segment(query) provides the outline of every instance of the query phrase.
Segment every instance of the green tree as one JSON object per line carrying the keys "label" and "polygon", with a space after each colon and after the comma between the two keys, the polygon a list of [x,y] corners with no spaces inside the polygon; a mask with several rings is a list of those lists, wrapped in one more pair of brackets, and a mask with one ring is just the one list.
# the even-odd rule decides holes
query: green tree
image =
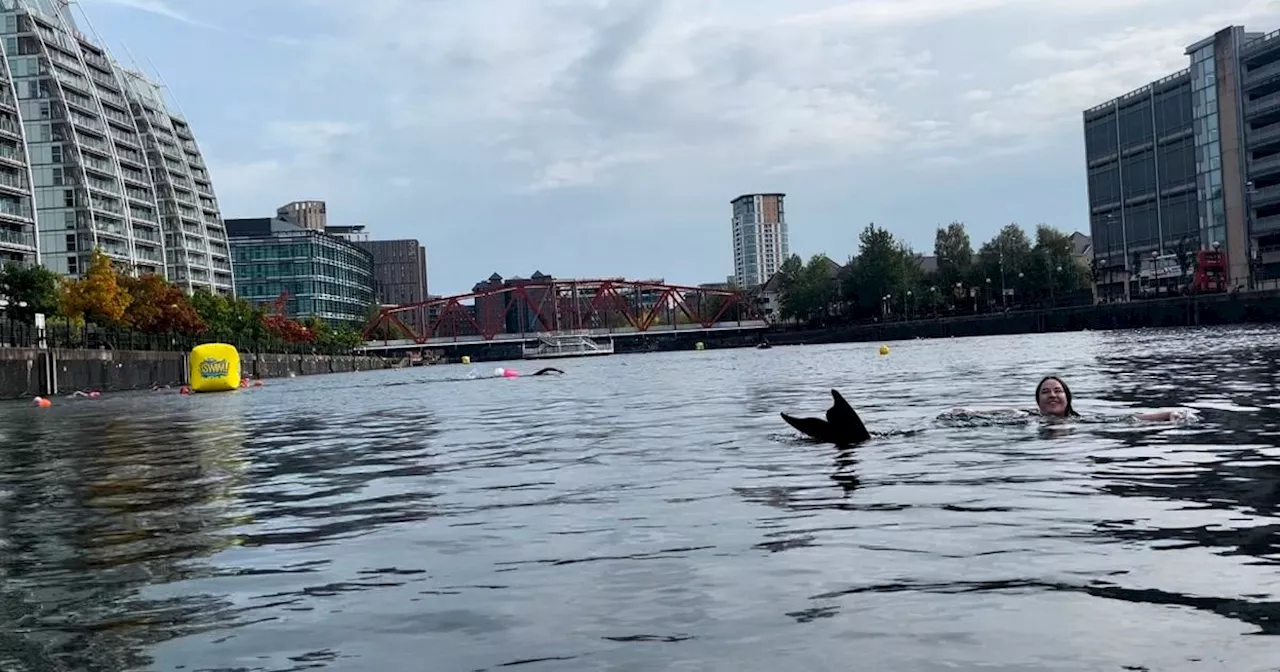
{"label": "green tree", "polygon": [[39,265],[28,266],[10,262],[0,269],[0,297],[6,298],[10,303],[5,312],[10,318],[29,323],[34,321],[34,317],[38,312],[52,317],[58,312],[60,300],[59,275]]}
{"label": "green tree", "polygon": [[228,341],[250,346],[265,342],[269,338],[264,322],[266,310],[242,298],[233,299],[198,288],[191,297],[191,303],[206,326],[205,336],[211,340]]}
{"label": "green tree", "polygon": [[798,320],[806,316],[807,310],[803,288],[804,264],[798,254],[791,254],[780,266],[778,271],[779,285],[779,306],[778,310],[779,318],[783,320]]}
{"label": "green tree", "polygon": [[879,315],[886,296],[891,296],[893,302],[898,303],[908,290],[918,287],[920,278],[919,259],[909,247],[895,239],[890,232],[871,223],[859,234],[860,248],[857,257],[850,262],[849,267],[843,278],[843,296],[851,306],[850,313],[867,317]]}
{"label": "green tree", "polygon": [[1174,251],[1180,271],[1180,280],[1179,285],[1185,285],[1187,277],[1194,265],[1195,261],[1195,247],[1193,246],[1189,237],[1185,236],[1176,243]]}
{"label": "green tree", "polygon": [[973,260],[973,253],[970,238],[963,223],[953,222],[946,227],[938,227],[935,235],[934,254],[937,260],[938,268],[936,283],[946,286],[951,286],[969,276]]}
{"label": "green tree", "polygon": [[[999,301],[998,294],[1002,288],[1013,288],[1019,296],[1027,296],[1029,291],[1037,286],[1036,271],[1031,243],[1023,229],[1015,222],[1003,227],[993,238],[982,245],[978,253],[978,258],[966,283],[970,287],[978,287],[981,292],[988,292],[988,298]],[[1041,286],[1045,279],[1040,279]]]}

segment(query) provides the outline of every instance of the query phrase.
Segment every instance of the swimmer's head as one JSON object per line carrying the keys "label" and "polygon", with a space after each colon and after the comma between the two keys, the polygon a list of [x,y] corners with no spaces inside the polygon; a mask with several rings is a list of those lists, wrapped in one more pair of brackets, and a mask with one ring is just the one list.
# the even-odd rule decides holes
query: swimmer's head
{"label": "swimmer's head", "polygon": [[1047,376],[1041,380],[1036,389],[1036,402],[1040,413],[1046,416],[1065,417],[1078,415],[1072,407],[1072,394],[1066,383],[1056,376]]}

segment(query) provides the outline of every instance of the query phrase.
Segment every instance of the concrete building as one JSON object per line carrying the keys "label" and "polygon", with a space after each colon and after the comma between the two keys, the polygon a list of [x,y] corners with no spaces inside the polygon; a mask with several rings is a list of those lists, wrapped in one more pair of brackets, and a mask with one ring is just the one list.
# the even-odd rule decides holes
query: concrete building
{"label": "concrete building", "polygon": [[358,245],[324,232],[302,227],[282,218],[226,219],[235,269],[237,295],[259,304],[272,305],[283,293],[287,295],[286,309],[290,317],[297,319],[317,317],[335,326],[359,327],[363,324],[375,299],[372,255]]}
{"label": "concrete building", "polygon": [[325,231],[327,227],[327,206],[326,201],[314,200],[294,201],[279,207],[276,216],[303,228],[316,231]]}
{"label": "concrete building", "polygon": [[167,104],[158,85],[116,63],[100,44],[80,31],[66,0],[0,0],[0,38],[4,46],[0,79],[0,261],[38,262],[57,272],[79,277],[97,247],[121,267],[140,273],[158,273],[188,290],[203,288],[227,294],[233,292],[233,275],[219,207],[200,151],[183,116]]}
{"label": "concrete building", "polygon": [[762,285],[774,274],[789,255],[789,239],[784,207],[784,193],[742,195],[732,200],[733,211],[731,223],[734,255],[734,283],[739,287],[746,289]]}
{"label": "concrete building", "polygon": [[1219,249],[1226,254],[1229,287],[1276,285],[1280,272],[1280,31],[1264,35],[1232,25],[1186,48],[1191,67],[1083,112],[1092,246],[1099,273],[1099,296],[1104,299],[1127,298],[1140,291],[1174,292],[1188,282],[1177,260],[1183,250]]}
{"label": "concrete building", "polygon": [[[426,251],[415,238],[394,240],[367,240],[355,243],[370,252],[373,258],[374,286],[377,301],[383,305],[405,305],[427,301],[428,291]],[[415,311],[409,314],[400,316],[402,320],[414,327],[425,327],[427,318],[425,311]]]}
{"label": "concrete building", "polygon": [[365,225],[359,224],[354,225],[331,225],[324,228],[325,232],[355,243],[365,242],[370,240],[370,235],[366,230]]}

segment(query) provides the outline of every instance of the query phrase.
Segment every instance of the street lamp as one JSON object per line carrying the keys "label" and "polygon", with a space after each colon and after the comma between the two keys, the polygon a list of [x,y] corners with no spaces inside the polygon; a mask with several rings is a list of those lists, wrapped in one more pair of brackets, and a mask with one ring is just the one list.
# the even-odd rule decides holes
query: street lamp
{"label": "street lamp", "polygon": [[1158,296],[1160,291],[1159,278],[1159,270],[1158,265],[1159,253],[1156,249],[1151,251],[1152,267],[1152,272],[1153,290],[1155,295]]}
{"label": "street lamp", "polygon": [[1253,253],[1249,261],[1248,278],[1248,288],[1252,290],[1257,288],[1258,284],[1255,269],[1260,272],[1260,256],[1257,250],[1257,240],[1254,236],[1254,213],[1252,205],[1252,198],[1255,192],[1255,187],[1252,181],[1245,182],[1246,219],[1247,229],[1246,235]]}

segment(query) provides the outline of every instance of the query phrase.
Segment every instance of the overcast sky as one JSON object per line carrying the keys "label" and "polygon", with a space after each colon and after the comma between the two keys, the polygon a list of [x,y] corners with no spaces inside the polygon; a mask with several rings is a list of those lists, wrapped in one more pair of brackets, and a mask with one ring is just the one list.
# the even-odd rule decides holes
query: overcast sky
{"label": "overcast sky", "polygon": [[224,217],[266,216],[291,199],[326,199],[332,224],[364,223],[378,238],[417,237],[427,248],[431,292],[459,293],[490,274],[657,278],[684,284],[723,281],[732,271],[729,200],[744,192],[785,191],[792,251],[805,257],[822,251],[842,262],[857,250],[857,233],[872,220],[927,253],[937,225],[964,220],[976,245],[1010,221],[1088,231],[1080,112],[1187,65],[1185,46],[1233,22],[1261,32],[1280,28],[1280,3],[1257,0],[374,0],[81,0],[82,12],[117,58],[160,74],[191,123],[208,161]]}

